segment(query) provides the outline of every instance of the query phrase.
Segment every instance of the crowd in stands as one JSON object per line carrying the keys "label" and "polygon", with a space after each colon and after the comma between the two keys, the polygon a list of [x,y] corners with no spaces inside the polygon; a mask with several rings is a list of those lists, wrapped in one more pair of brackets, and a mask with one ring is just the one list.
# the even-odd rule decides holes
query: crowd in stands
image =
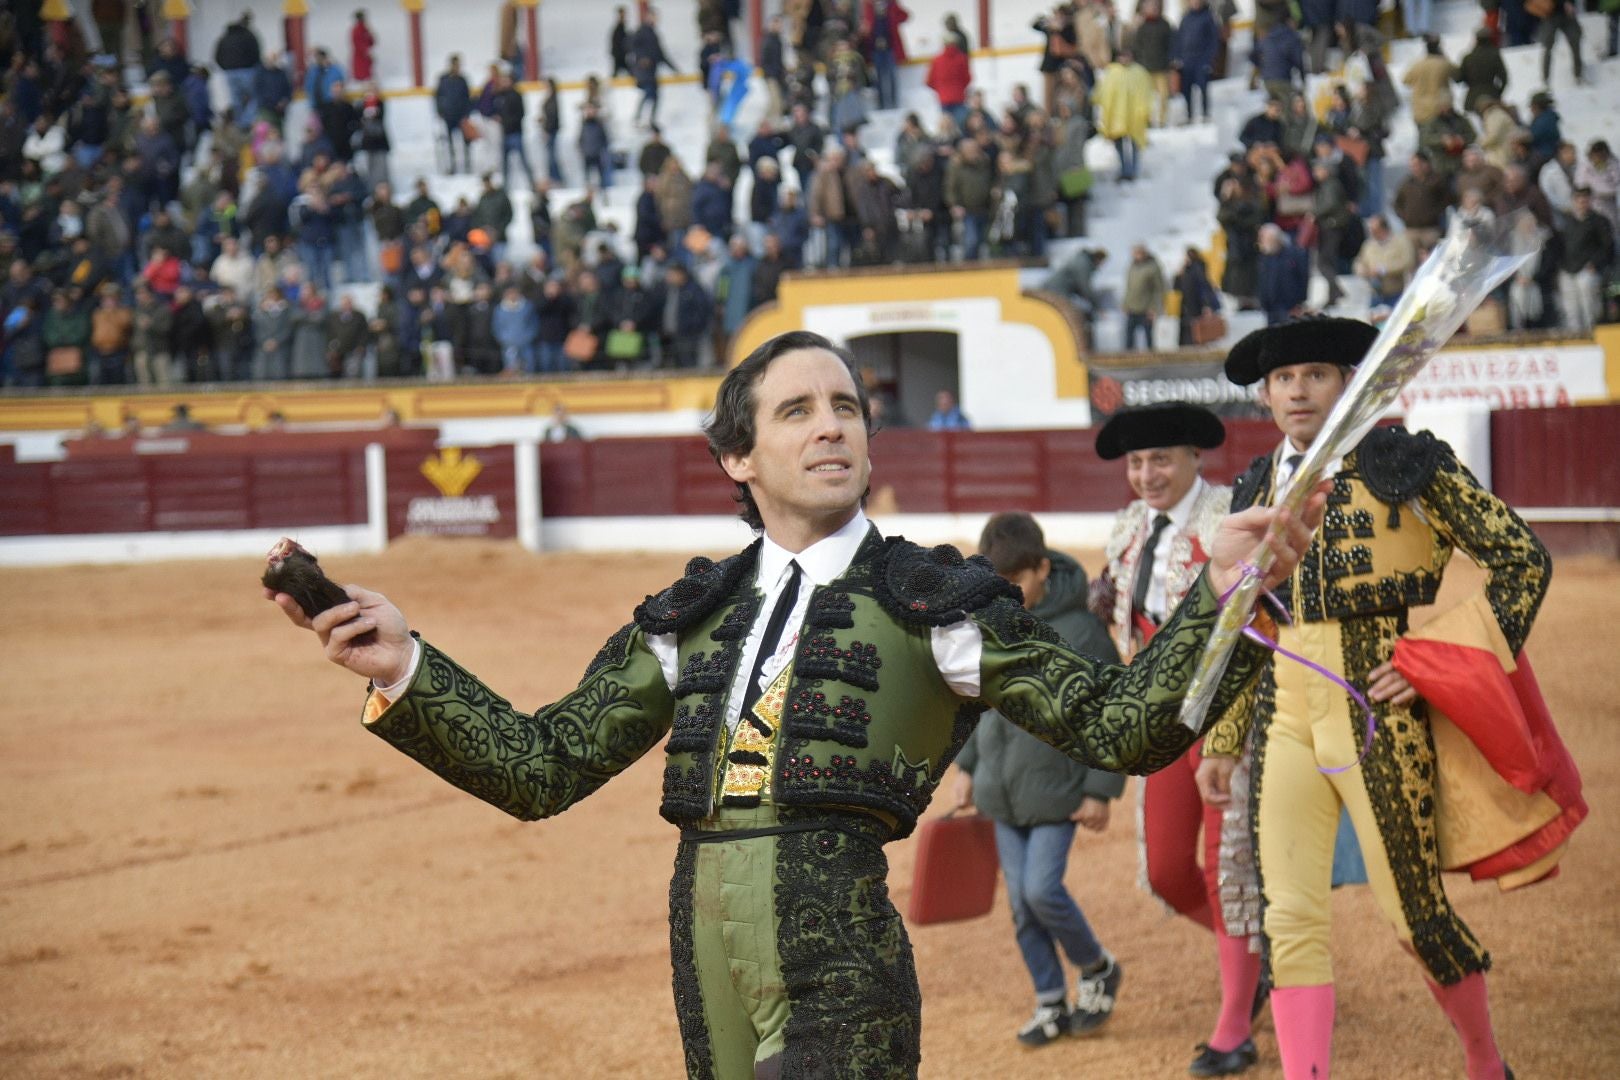
{"label": "crowd in stands", "polygon": [[[6,92],[0,103],[0,304],[4,385],[484,375],[712,365],[753,308],[772,301],[787,270],[1043,255],[1051,236],[1083,235],[1091,177],[1083,147],[1096,134],[1118,147],[1121,183],[1134,179],[1150,126],[1209,118],[1208,82],[1239,67],[1226,53],[1231,1],[1190,0],[1178,26],[1147,0],[1123,23],[1106,2],[1062,3],[1040,20],[1042,103],[1020,85],[994,110],[972,83],[968,38],[953,16],[926,77],[942,108],[932,126],[907,114],[892,147],[897,176],[880,169],[862,139],[871,108],[893,108],[906,11],[899,0],[808,0],[766,25],[759,61],[770,104],[754,131],[734,139],[731,120],[750,65],[737,62],[728,0],[703,0],[696,67],[713,100],[712,136],[694,177],[657,127],[659,71],[672,70],[650,9],[631,30],[620,8],[608,55],[640,87],[634,163],[624,153],[601,79],[589,79],[577,123],[578,176],[566,176],[560,89],[551,79],[532,118],[513,75],[521,69],[515,35],[476,91],[453,56],[434,87],[449,172],[484,165],[478,197],[440,206],[422,179],[400,194],[392,182],[386,102],[371,80],[376,39],[362,10],[354,15],[346,66],[321,46],[298,73],[289,57],[265,48],[248,12],[229,25],[212,51],[228,95],[216,109],[206,64],[187,59],[171,38],[140,43],[149,97],[136,99],[113,57],[20,25],[0,41]],[[1563,142],[1552,97],[1539,93],[1525,119],[1501,101],[1507,78],[1491,26],[1455,66],[1430,41],[1429,56],[1406,73],[1421,149],[1385,207],[1384,146],[1392,113],[1403,106],[1369,24],[1376,6],[1304,7],[1306,38],[1281,0],[1259,4],[1252,77],[1271,93],[1213,186],[1226,245],[1221,290],[1276,322],[1302,309],[1310,272],[1325,277],[1333,305],[1344,273],[1366,278],[1377,300],[1391,303],[1450,216],[1531,211],[1540,260],[1503,297],[1507,325],[1587,328],[1600,319],[1614,260],[1615,198],[1620,166],[1601,141],[1581,151]],[[1130,343],[1148,347],[1169,286],[1155,258],[1141,245],[1133,252],[1123,300]],[[1201,254],[1192,250],[1171,284],[1182,296],[1182,343],[1197,343],[1201,321],[1222,306]],[[630,168],[641,178],[630,235],[596,219],[603,192]],[[1100,251],[1086,250],[1053,278],[1084,307]],[[1325,70],[1338,49],[1345,80],[1319,109],[1303,94],[1305,72]],[[526,183],[531,255],[507,258],[516,212],[507,184]],[[287,130],[295,84],[310,105],[302,131]],[[337,286],[382,283],[374,308]],[[530,163],[531,138],[545,158],[543,176]],[[1452,83],[1465,86],[1464,112],[1453,107]],[[122,24],[101,30],[117,51]]]}
{"label": "crowd in stands", "polygon": [[[1401,80],[1411,93],[1406,106],[1383,61],[1380,38],[1369,24],[1312,29],[1309,50],[1284,12],[1256,46],[1258,73],[1270,93],[1263,110],[1244,122],[1238,148],[1213,184],[1226,246],[1221,288],[1244,308],[1262,310],[1273,324],[1301,311],[1313,273],[1326,279],[1329,308],[1341,300],[1340,276],[1352,274],[1366,282],[1375,309],[1393,304],[1454,217],[1484,222],[1522,210],[1523,247],[1539,254],[1487,307],[1483,329],[1563,328],[1588,334],[1595,322],[1614,321],[1619,165],[1605,140],[1595,140],[1583,149],[1564,141],[1553,96],[1543,88],[1532,96],[1527,117],[1502,99],[1509,79],[1493,25],[1482,25],[1468,54],[1453,64],[1434,37]],[[1386,146],[1393,118],[1407,106],[1417,127],[1418,145],[1394,191],[1385,190]],[[1330,42],[1344,49],[1337,80],[1318,105],[1307,99],[1302,81],[1307,70],[1327,71]]]}

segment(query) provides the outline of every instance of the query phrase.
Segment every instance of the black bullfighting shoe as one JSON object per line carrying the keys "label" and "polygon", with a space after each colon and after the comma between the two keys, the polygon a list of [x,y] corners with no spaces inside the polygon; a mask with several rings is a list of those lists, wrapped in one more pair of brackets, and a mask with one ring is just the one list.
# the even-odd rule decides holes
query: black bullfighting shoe
{"label": "black bullfighting shoe", "polygon": [[1189,1067],[1189,1074],[1199,1077],[1214,1077],[1234,1075],[1244,1072],[1257,1062],[1258,1056],[1253,1039],[1248,1039],[1232,1050],[1224,1051],[1215,1050],[1206,1044],[1198,1044],[1198,1052]]}

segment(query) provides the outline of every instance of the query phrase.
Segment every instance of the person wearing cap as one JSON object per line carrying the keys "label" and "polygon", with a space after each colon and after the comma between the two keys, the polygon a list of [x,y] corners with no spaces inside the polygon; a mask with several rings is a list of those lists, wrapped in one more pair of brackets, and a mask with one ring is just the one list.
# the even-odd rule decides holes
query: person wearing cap
{"label": "person wearing cap", "polygon": [[[1461,1039],[1470,1080],[1509,1076],[1495,1042],[1483,980],[1490,956],[1451,906],[1441,880],[1435,744],[1428,705],[1391,661],[1414,606],[1433,604],[1449,557],[1460,549],[1486,572],[1485,587],[1440,618],[1463,618],[1499,678],[1498,657],[1518,657],[1546,589],[1552,564],[1526,523],[1474,479],[1449,446],[1428,434],[1378,427],[1342,458],[1326,464],[1333,477],[1329,514],[1303,560],[1276,594],[1290,618],[1279,617],[1279,650],[1244,700],[1227,709],[1205,736],[1197,781],[1208,802],[1232,801],[1231,781],[1247,745],[1254,761],[1249,792],[1278,1047],[1287,1079],[1329,1076],[1334,999],[1329,943],[1331,862],[1341,806],[1349,810],[1375,899],[1405,948],[1421,963],[1431,991]],[[1359,320],[1317,318],[1266,328],[1242,339],[1225,360],[1226,377],[1240,386],[1255,385],[1284,437],[1274,451],[1257,459],[1234,483],[1233,509],[1270,504],[1304,459],[1378,332]],[[1364,751],[1367,726],[1358,705],[1325,676],[1281,655],[1284,648],[1366,692],[1377,719]],[[1503,876],[1504,888],[1548,873],[1544,867],[1515,882]]]}
{"label": "person wearing cap", "polygon": [[[1172,403],[1118,412],[1097,432],[1096,452],[1104,461],[1126,460],[1126,478],[1137,498],[1117,515],[1105,552],[1107,564],[1091,590],[1091,610],[1104,622],[1121,657],[1129,663],[1196,580],[1208,558],[1208,546],[1231,501],[1231,488],[1209,483],[1202,476],[1202,452],[1221,446],[1225,439],[1225,427],[1215,413],[1194,404]],[[1169,767],[1147,778],[1141,787],[1140,852],[1145,886],[1169,908],[1216,934],[1223,1002],[1215,1028],[1190,1066],[1194,1076],[1220,1076],[1243,1072],[1258,1060],[1251,1034],[1251,1011],[1260,975],[1260,957],[1250,949],[1250,938],[1259,931],[1259,892],[1253,869],[1246,807],[1203,804],[1193,775],[1201,758],[1195,747]],[[1203,866],[1199,864],[1199,830],[1203,830]]]}

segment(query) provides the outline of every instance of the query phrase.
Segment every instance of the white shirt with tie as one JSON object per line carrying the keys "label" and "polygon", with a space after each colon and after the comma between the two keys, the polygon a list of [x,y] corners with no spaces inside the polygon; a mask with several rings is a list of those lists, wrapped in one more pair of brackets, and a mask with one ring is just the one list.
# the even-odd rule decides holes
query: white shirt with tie
{"label": "white shirt with tie", "polygon": [[[1171,525],[1163,530],[1153,551],[1143,553],[1143,557],[1152,557],[1152,569],[1144,606],[1146,613],[1157,623],[1162,623],[1174,606],[1168,602],[1167,583],[1171,554],[1175,540],[1185,532],[1191,520],[1196,502],[1208,485],[1202,476],[1198,476],[1185,495],[1165,513]],[[1153,518],[1149,518],[1149,527],[1151,531]]]}

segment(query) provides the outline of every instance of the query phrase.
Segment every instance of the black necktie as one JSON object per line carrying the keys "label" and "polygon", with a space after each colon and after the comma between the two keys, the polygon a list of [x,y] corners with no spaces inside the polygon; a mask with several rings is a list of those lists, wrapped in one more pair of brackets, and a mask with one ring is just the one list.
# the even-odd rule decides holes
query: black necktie
{"label": "black necktie", "polygon": [[792,573],[787,585],[783,588],[767,622],[752,669],[744,690],[741,715],[746,716],[763,692],[759,684],[765,663],[776,652],[789,617],[796,603],[801,573],[797,564],[794,560],[790,565]]}
{"label": "black necktie", "polygon": [[1285,460],[1285,464],[1287,471],[1287,479],[1291,481],[1302,463],[1305,455],[1302,453],[1296,453],[1288,456]]}
{"label": "black necktie", "polygon": [[1141,554],[1133,587],[1133,611],[1146,614],[1145,604],[1151,581],[1157,546],[1164,530],[1170,526],[1171,520],[1166,514],[1162,513],[1155,516],[1153,525]]}

